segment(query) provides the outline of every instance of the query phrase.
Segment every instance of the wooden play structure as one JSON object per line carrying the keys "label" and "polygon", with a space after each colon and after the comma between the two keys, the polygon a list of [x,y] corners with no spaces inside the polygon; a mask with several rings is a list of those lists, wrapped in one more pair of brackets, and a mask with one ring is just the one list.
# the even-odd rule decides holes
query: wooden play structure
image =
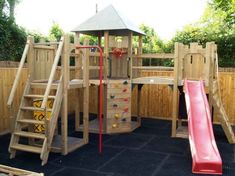
{"label": "wooden play structure", "polygon": [[[34,43],[33,38],[29,37],[26,44],[11,92],[7,103],[10,109],[12,106],[14,96],[21,73],[22,67],[27,57],[29,73],[19,110],[15,119],[15,125],[13,129],[12,135],[9,147],[10,157],[14,158],[17,150],[19,150],[28,152],[39,153],[43,165],[47,162],[48,156],[50,151],[61,152],[62,154],[66,154],[88,143],[88,110],[89,88],[89,75],[87,61],[83,55],[81,57],[83,69],[78,71],[80,76],[82,71],[82,78],[77,80],[76,73],[74,79],[70,79],[70,73],[69,69],[70,59],[70,55],[74,55],[75,48],[75,44],[71,44],[69,40],[69,36],[65,35],[60,42],[48,43]],[[68,90],[72,89],[78,95],[79,89],[83,89],[83,126],[84,124],[83,134],[81,138],[68,137]],[[59,136],[58,132],[58,118],[60,113],[61,115],[61,132]],[[77,110],[75,116],[79,116]],[[29,140],[25,142],[24,138]],[[78,100],[80,96],[76,96]]]}
{"label": "wooden play structure", "polygon": [[[88,143],[89,141],[88,132],[107,134],[122,133],[131,132],[141,126],[140,108],[141,92],[142,87],[147,84],[149,85],[156,84],[167,85],[173,90],[172,115],[172,137],[187,137],[187,128],[182,124],[188,120],[178,116],[179,102],[179,88],[183,86],[185,78],[196,80],[204,80],[208,95],[211,109],[220,113],[220,122],[230,143],[235,143],[234,134],[223,106],[220,97],[218,77],[218,62],[216,46],[213,42],[207,43],[205,48],[195,43],[191,43],[190,47],[177,42],[173,53],[142,54],[142,40],[144,33],[123,19],[111,5],[73,30],[75,33],[75,42],[71,43],[68,35],[63,36],[59,42],[48,42],[34,43],[33,38],[28,37],[25,48],[8,101],[9,108],[13,107],[15,93],[20,77],[23,65],[27,61],[27,66],[29,70],[28,78],[18,112],[16,117],[11,116],[15,120],[12,130],[12,135],[9,147],[10,157],[14,158],[17,150],[41,154],[42,165],[46,164],[48,157],[50,151],[59,152],[65,155]],[[142,70],[170,69],[162,66],[142,66],[143,59],[171,59],[174,63],[174,77],[157,76],[145,77],[140,76]],[[102,109],[99,109],[100,117],[102,116],[102,122],[98,117],[94,119],[89,119],[89,87],[102,85],[103,89],[100,89],[104,96],[96,97],[102,100]],[[83,133],[82,138],[68,137],[68,91],[75,91],[75,130]],[[98,40],[98,46],[103,49],[102,58],[103,63],[100,67],[100,54],[97,49],[93,48],[90,49],[81,47],[89,45],[89,41],[85,40],[83,44],[80,43],[80,34],[96,36]],[[131,100],[132,90],[137,86],[137,115],[134,119],[131,115]],[[112,19],[120,22],[121,26],[114,25]],[[138,42],[134,44],[133,36],[138,37]],[[95,29],[92,25],[94,21],[98,24]],[[60,115],[61,119],[61,128],[58,124]],[[102,72],[102,81],[99,80],[100,72]],[[71,65],[71,60],[74,60],[74,65]],[[79,99],[81,99],[82,104],[79,104]],[[75,72],[71,76],[71,70]],[[80,118],[80,112],[84,113]]]}
{"label": "wooden play structure", "polygon": [[206,49],[196,43],[191,43],[189,47],[185,45],[178,43],[175,44],[174,69],[173,99],[172,129],[172,137],[187,137],[187,128],[182,125],[182,119],[178,118],[179,101],[178,98],[178,86],[183,86],[183,80],[186,79],[199,80],[203,80],[208,94],[210,109],[211,112],[215,111],[219,111],[219,120],[222,126],[227,138],[230,143],[235,143],[235,139],[233,130],[222,104],[218,79],[218,65],[217,46],[212,42],[206,44]]}

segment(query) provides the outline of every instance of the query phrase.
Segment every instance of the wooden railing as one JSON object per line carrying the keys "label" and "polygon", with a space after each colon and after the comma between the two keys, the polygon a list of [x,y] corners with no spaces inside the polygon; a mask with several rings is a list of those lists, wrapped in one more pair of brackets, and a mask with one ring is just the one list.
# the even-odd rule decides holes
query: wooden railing
{"label": "wooden railing", "polygon": [[64,38],[62,37],[59,43],[59,44],[55,57],[51,71],[48,81],[48,83],[45,91],[43,100],[41,106],[41,108],[45,109],[47,102],[49,94],[51,90],[52,83],[54,79],[58,63],[59,63],[60,57],[62,50],[64,42]]}
{"label": "wooden railing", "polygon": [[10,107],[11,107],[15,94],[16,90],[17,89],[20,77],[21,77],[22,69],[26,60],[27,55],[29,50],[30,42],[31,42],[29,37],[27,40],[27,42],[25,46],[23,54],[21,58],[21,59],[16,75],[13,85],[13,86],[10,93],[7,104],[9,108]]}
{"label": "wooden railing", "polygon": [[[174,69],[174,67],[160,66],[152,66],[151,64],[148,66],[143,66],[141,60],[144,59],[150,59],[151,61],[154,60],[159,60],[174,59],[174,53],[155,53],[153,54],[142,54],[132,55],[132,59],[133,59],[131,67],[132,75],[135,75],[134,77],[136,77],[136,76],[133,72],[137,71],[146,70],[153,70],[151,71],[157,70],[173,71]],[[141,64],[139,64],[140,62],[138,61],[141,61]],[[141,75],[137,76],[138,78]],[[137,65],[133,65],[136,64],[137,63]],[[136,60],[137,62],[135,62]]]}

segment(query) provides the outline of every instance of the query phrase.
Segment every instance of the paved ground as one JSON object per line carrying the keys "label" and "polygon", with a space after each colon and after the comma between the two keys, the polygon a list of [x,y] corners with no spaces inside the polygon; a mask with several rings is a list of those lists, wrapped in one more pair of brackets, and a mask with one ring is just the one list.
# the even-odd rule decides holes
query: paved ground
{"label": "paved ground", "polygon": [[[170,133],[171,125],[169,121],[147,119],[143,119],[142,127],[129,134],[112,135],[112,136],[104,135],[104,143],[103,154],[98,154],[98,135],[92,134],[90,136],[90,142],[89,144],[66,156],[62,156],[58,154],[50,154],[49,161],[47,165],[43,167],[40,166],[40,162],[39,155],[26,153],[19,153],[15,159],[11,160],[7,151],[10,135],[0,136],[0,164],[3,164],[29,170],[40,172],[44,172],[46,176],[112,176],[176,176],[188,176],[193,175],[191,172],[191,157],[188,140],[184,139],[174,139],[170,138]],[[215,126],[214,128],[217,144],[223,160],[223,175],[231,176],[235,176],[235,146],[228,144],[220,126]],[[73,136],[78,136],[79,132],[73,132],[72,127],[69,132]]]}

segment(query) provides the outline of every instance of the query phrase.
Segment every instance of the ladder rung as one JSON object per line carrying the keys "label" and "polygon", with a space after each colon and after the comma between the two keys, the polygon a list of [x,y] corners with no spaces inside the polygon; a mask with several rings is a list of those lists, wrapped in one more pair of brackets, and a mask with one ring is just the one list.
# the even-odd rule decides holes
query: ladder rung
{"label": "ladder rung", "polygon": [[[26,107],[22,107],[19,109],[24,110],[37,111],[44,111],[44,109],[35,107],[28,107],[24,106]],[[47,109],[47,111],[52,111],[52,109]]]}
{"label": "ladder rung", "polygon": [[42,150],[41,148],[33,146],[21,144],[13,144],[10,148],[17,150],[23,151],[27,152],[38,153],[40,154]]}
{"label": "ladder rung", "polygon": [[44,139],[45,139],[45,134],[40,133],[36,133],[24,131],[17,131],[19,132],[14,132],[14,135],[25,137],[31,138]]}
{"label": "ladder rung", "polygon": [[[46,89],[47,85],[47,83],[31,83],[30,86],[31,84],[31,88],[45,89]],[[57,89],[58,88],[58,84],[57,83],[53,83],[51,87],[51,89]]]}
{"label": "ladder rung", "polygon": [[[23,96],[26,98],[45,98],[43,97],[45,96],[41,95],[28,94]],[[55,99],[55,96],[48,96],[48,99]]]}
{"label": "ladder rung", "polygon": [[46,123],[43,121],[36,120],[30,119],[21,119],[16,121],[22,123],[35,124],[39,124],[43,125]]}

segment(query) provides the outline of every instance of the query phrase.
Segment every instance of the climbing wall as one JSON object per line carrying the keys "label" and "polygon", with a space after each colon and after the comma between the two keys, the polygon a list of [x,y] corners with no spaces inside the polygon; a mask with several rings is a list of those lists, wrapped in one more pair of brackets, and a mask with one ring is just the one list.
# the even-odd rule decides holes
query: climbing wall
{"label": "climbing wall", "polygon": [[106,110],[107,118],[107,132],[110,133],[116,133],[127,132],[131,130],[131,84],[130,80],[109,80],[107,86],[107,106]]}

